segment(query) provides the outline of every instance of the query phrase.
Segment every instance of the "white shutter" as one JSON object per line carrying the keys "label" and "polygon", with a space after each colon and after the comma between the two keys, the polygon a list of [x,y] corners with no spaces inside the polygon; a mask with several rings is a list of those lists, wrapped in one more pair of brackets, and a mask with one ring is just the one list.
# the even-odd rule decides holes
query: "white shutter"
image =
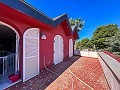
{"label": "white shutter", "polygon": [[54,40],[54,64],[58,64],[59,62],[59,37],[56,36]]}
{"label": "white shutter", "polygon": [[63,61],[63,39],[60,35],[56,35],[54,39],[54,64],[57,64]]}
{"label": "white shutter", "polygon": [[23,81],[25,81],[39,74],[39,29],[37,28],[32,28],[28,30],[24,33],[23,40]]}
{"label": "white shutter", "polygon": [[60,58],[59,62],[62,62],[63,60],[63,41],[62,37],[59,37],[60,41],[59,40],[60,44]]}
{"label": "white shutter", "polygon": [[73,40],[71,38],[69,41],[69,57],[72,57],[73,55]]}

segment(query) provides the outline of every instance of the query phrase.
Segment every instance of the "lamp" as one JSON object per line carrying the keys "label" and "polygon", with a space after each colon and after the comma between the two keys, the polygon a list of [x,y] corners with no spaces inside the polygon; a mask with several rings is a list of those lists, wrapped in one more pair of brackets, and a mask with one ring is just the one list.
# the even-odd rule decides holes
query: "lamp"
{"label": "lamp", "polygon": [[41,33],[41,39],[46,39],[46,35],[42,32]]}

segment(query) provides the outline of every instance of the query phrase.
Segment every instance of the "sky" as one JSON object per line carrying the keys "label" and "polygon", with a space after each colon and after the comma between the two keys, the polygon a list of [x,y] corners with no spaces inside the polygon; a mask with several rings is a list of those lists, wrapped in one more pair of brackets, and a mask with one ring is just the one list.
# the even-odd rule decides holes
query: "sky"
{"label": "sky", "polygon": [[72,19],[81,18],[85,21],[85,23],[84,27],[79,33],[80,40],[84,38],[88,38],[90,39],[92,37],[93,33],[96,29],[98,27],[104,25],[113,24],[117,24],[120,28],[120,0],[24,0],[27,2],[43,13],[52,18],[54,18],[62,14],[67,13],[69,18],[74,18]]}

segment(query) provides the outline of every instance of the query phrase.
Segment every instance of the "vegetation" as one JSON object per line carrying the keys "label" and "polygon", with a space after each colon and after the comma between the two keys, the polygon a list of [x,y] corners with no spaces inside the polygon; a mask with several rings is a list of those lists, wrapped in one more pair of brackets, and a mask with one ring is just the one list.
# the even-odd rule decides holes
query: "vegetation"
{"label": "vegetation", "polygon": [[109,25],[98,27],[93,34],[93,37],[91,39],[92,43],[96,46],[97,49],[103,49],[108,47],[103,43],[107,40],[106,39],[111,37],[115,35],[117,32],[119,30],[117,25],[112,25],[114,24],[110,25]]}
{"label": "vegetation", "polygon": [[103,49],[108,50],[114,52],[120,52],[120,31],[117,25],[109,24],[111,25],[102,26],[98,27],[93,34],[92,38],[89,40],[88,38],[82,39],[83,40],[77,42],[77,49],[92,49],[92,50],[96,49],[98,50]]}
{"label": "vegetation", "polygon": [[86,49],[90,46],[88,44],[89,40],[90,39],[86,38],[84,39],[83,39],[77,43],[77,49]]}
{"label": "vegetation", "polygon": [[70,25],[73,26],[77,26],[78,31],[80,31],[83,27],[85,22],[80,18],[76,19],[77,20],[70,18],[69,21],[70,21]]}
{"label": "vegetation", "polygon": [[119,55],[120,55],[120,29],[115,35],[110,38],[107,38],[105,44],[107,44],[105,45],[109,47],[106,49],[112,52],[114,52]]}

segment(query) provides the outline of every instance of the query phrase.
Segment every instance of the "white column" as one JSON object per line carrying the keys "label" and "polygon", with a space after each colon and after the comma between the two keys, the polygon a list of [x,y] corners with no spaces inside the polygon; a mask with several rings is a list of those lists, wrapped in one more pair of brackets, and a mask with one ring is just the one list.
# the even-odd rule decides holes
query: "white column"
{"label": "white column", "polygon": [[19,46],[19,39],[17,35],[16,36],[16,52],[15,65],[15,72],[18,72],[19,70],[19,58],[18,56],[19,52],[18,54]]}

